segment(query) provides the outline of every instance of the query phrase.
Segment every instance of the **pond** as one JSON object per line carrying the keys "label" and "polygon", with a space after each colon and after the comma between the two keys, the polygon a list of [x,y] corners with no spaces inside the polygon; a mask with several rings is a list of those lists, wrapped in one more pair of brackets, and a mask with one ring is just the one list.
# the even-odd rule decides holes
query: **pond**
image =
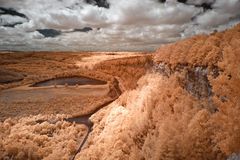
{"label": "pond", "polygon": [[75,85],[102,85],[107,84],[107,82],[99,80],[86,77],[81,76],[77,76],[75,77],[64,77],[58,78],[47,80],[33,84],[33,85],[30,86],[33,87],[43,87],[47,86],[62,85],[74,86]]}

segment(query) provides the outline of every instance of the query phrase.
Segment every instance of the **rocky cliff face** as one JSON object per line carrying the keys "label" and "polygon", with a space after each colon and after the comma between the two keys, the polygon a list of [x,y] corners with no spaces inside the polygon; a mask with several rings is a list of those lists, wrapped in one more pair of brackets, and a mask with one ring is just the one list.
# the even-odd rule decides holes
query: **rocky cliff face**
{"label": "rocky cliff face", "polygon": [[225,159],[234,153],[238,154],[240,150],[240,77],[240,24],[232,29],[219,33],[215,33],[211,35],[200,35],[195,37],[162,47],[155,53],[152,71],[141,78],[138,82],[138,87],[134,90],[128,91],[121,95],[119,99],[91,118],[95,122],[94,129],[84,149],[77,155],[77,159],[182,159]]}

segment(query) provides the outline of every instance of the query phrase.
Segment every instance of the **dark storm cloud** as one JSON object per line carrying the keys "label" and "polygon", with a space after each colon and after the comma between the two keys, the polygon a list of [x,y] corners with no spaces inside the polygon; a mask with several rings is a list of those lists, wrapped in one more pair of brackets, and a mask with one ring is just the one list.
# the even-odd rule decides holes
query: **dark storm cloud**
{"label": "dark storm cloud", "polygon": [[186,0],[178,0],[178,2],[183,3],[187,5],[194,5],[194,6],[199,8],[203,8],[204,11],[211,9],[213,9],[212,6],[215,2],[215,0],[213,1],[207,1],[203,2],[205,1],[199,3],[198,1],[197,3],[195,2],[196,3],[192,2],[194,3],[189,2]]}
{"label": "dark storm cloud", "polygon": [[94,30],[90,27],[85,27],[81,29],[74,29],[74,32],[88,32],[92,30]]}
{"label": "dark storm cloud", "polygon": [[99,7],[109,8],[110,6],[108,2],[106,1],[108,0],[85,0],[86,3],[96,5]]}
{"label": "dark storm cloud", "polygon": [[212,8],[212,3],[204,3],[200,5],[196,5],[196,7],[201,7],[205,10],[213,9]]}
{"label": "dark storm cloud", "polygon": [[28,17],[22,13],[20,13],[15,10],[11,8],[6,8],[0,7],[0,12],[1,10],[0,15],[8,15],[17,16],[28,19]]}
{"label": "dark storm cloud", "polygon": [[36,30],[44,36],[47,37],[55,37],[61,35],[61,31],[56,30],[52,29],[38,29]]}
{"label": "dark storm cloud", "polygon": [[188,1],[186,0],[176,0],[181,3],[186,3]]}
{"label": "dark storm cloud", "polygon": [[165,0],[157,0],[161,3],[165,3],[167,1]]}
{"label": "dark storm cloud", "polygon": [[156,49],[160,44],[172,42],[200,33],[208,33],[217,30],[222,30],[240,22],[240,0],[140,0],[125,0],[121,1],[117,0],[47,0],[0,0],[0,6],[5,9],[0,9],[0,15],[2,20],[0,30],[0,50],[7,49],[12,46],[15,50],[22,49],[30,50],[33,49],[39,50],[44,49],[48,50],[52,49],[57,50],[83,50],[102,49],[106,50],[111,49],[118,50],[137,49]]}
{"label": "dark storm cloud", "polygon": [[22,24],[22,22],[14,22],[16,23],[9,24],[5,24],[2,26],[6,27],[10,27],[13,28],[17,25]]}

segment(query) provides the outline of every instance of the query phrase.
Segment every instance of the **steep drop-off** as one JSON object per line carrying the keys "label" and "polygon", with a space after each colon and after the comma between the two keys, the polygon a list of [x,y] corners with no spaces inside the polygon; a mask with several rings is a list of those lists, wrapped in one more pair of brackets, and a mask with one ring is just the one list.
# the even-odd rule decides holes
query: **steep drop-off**
{"label": "steep drop-off", "polygon": [[118,100],[92,117],[92,121],[95,123],[93,132],[90,135],[87,144],[77,156],[77,159],[154,159],[202,159],[226,159],[233,154],[240,154],[240,148],[240,71],[240,24],[234,28],[220,33],[215,33],[211,35],[200,35],[195,37],[162,47],[156,51],[154,58],[154,63],[151,71],[141,78],[136,89],[123,93]]}

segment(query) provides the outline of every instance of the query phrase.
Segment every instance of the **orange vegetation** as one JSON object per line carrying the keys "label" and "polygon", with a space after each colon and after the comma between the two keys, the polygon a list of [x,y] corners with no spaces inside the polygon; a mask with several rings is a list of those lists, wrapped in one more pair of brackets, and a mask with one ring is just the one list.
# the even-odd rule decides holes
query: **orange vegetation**
{"label": "orange vegetation", "polygon": [[111,75],[115,77],[119,77],[125,90],[128,89],[133,89],[137,86],[137,82],[139,78],[145,74],[149,68],[152,62],[152,55],[150,54],[143,54],[139,56],[129,57],[118,59],[104,61],[96,65],[95,68],[98,71]]}
{"label": "orange vegetation", "polygon": [[65,121],[61,121],[62,117],[58,115],[53,116],[53,115],[47,117],[48,122],[39,123],[42,119],[46,119],[46,116],[39,115],[34,117],[22,118],[21,120],[13,119],[9,119],[3,122],[4,123],[0,122],[0,128],[1,132],[0,137],[0,159],[7,159],[7,157],[11,157],[11,159],[23,160],[24,159],[43,159],[49,160],[56,159],[56,157],[63,159],[70,159],[77,150],[78,145],[84,136],[87,130],[85,126],[81,125],[76,125]]}

